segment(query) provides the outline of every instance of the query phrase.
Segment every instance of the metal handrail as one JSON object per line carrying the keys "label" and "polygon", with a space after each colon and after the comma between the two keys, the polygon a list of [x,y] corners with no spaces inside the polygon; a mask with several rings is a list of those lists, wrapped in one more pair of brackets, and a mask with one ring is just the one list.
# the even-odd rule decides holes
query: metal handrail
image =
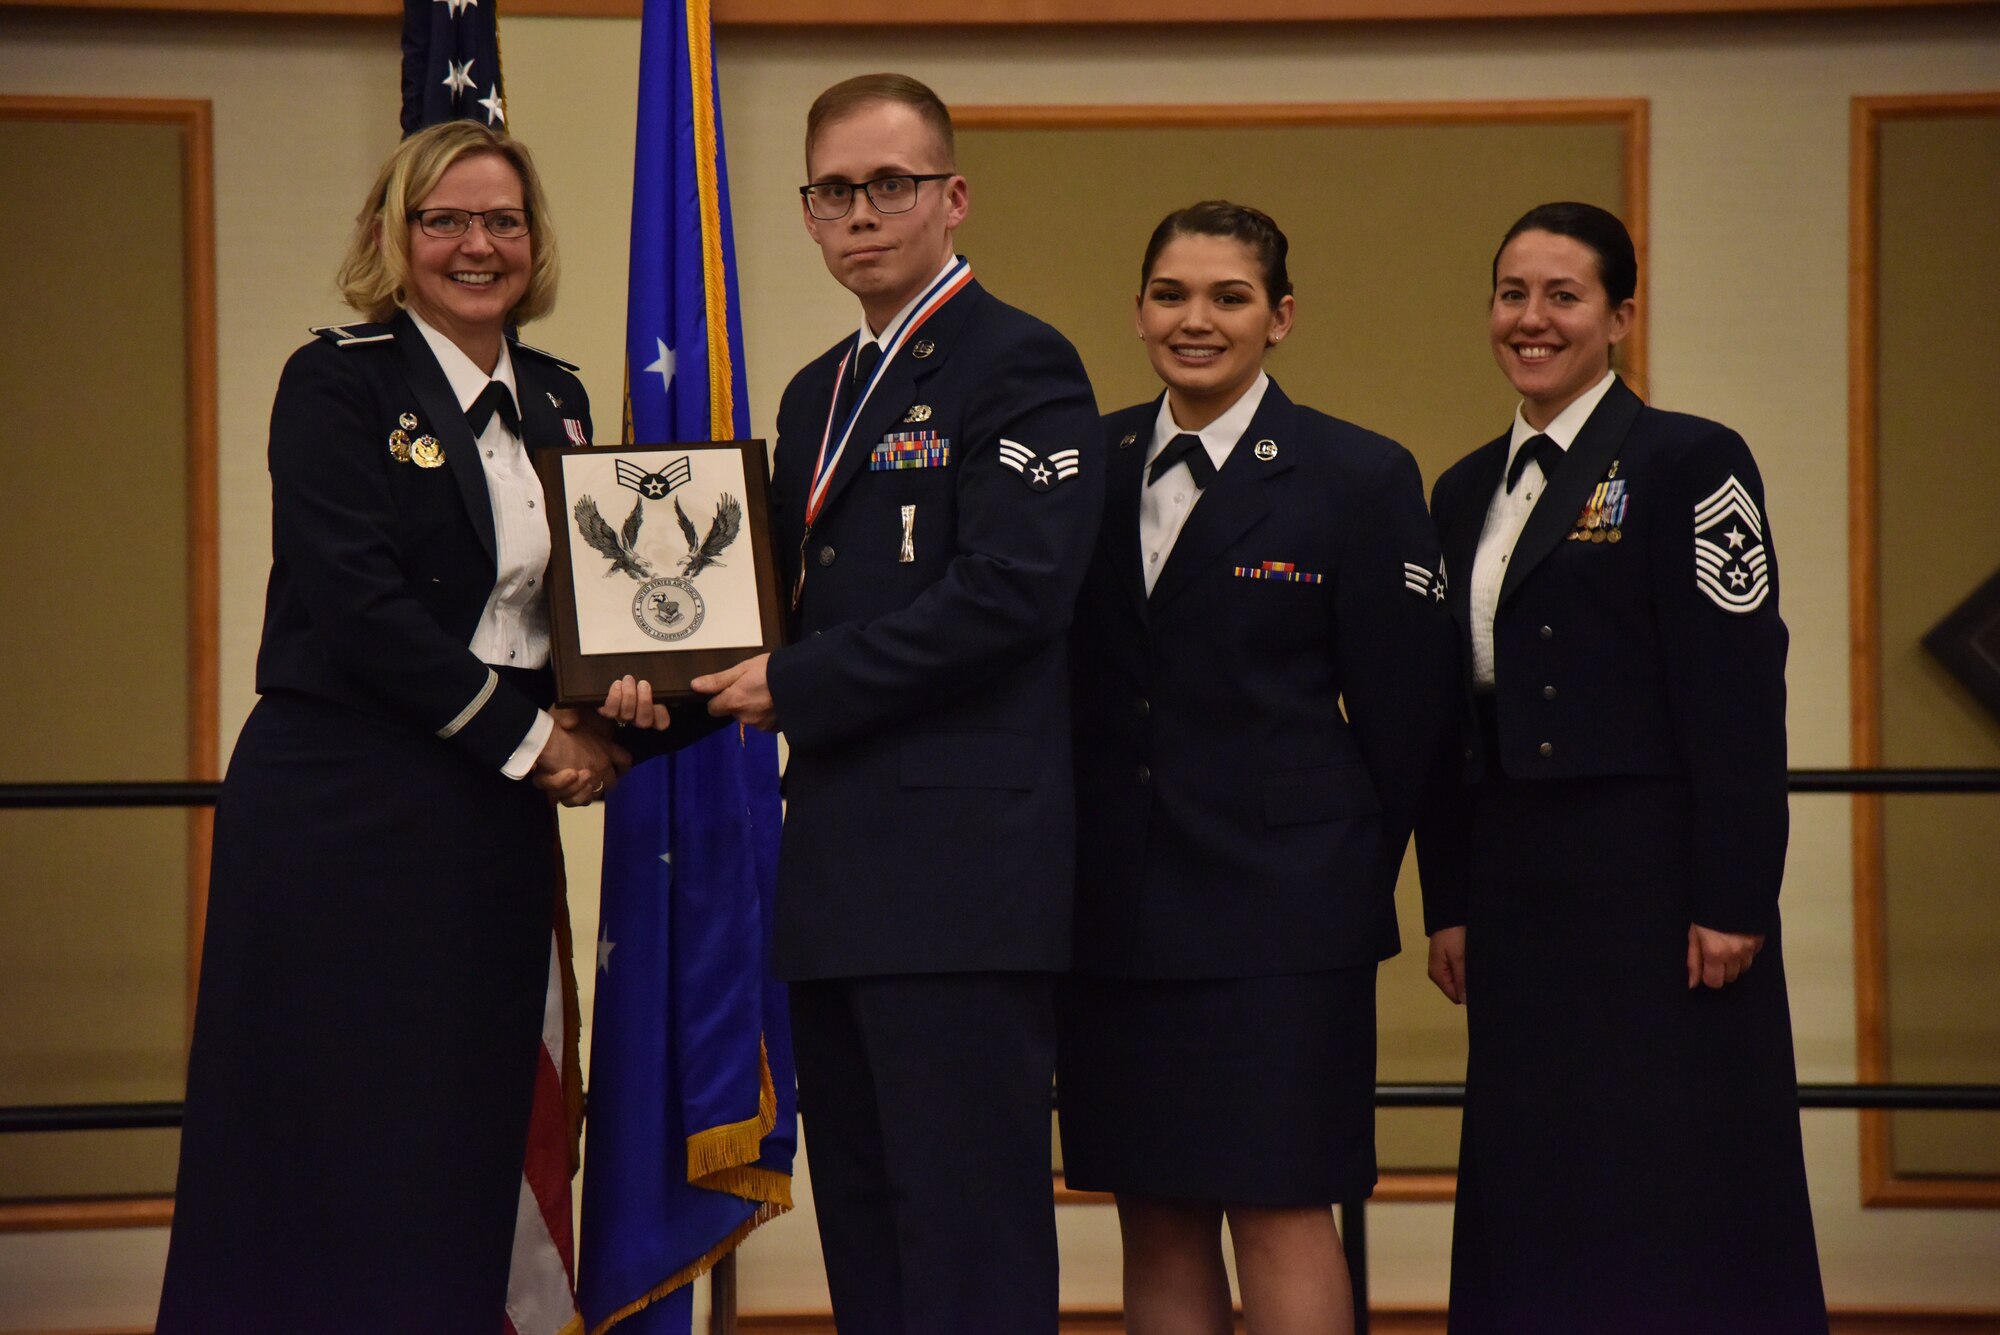
{"label": "metal handrail", "polygon": [[[212,782],[127,782],[115,783],[0,784],[0,809],[129,808],[214,806],[222,785]],[[2000,1085],[1813,1083],[1798,1085],[1800,1108],[1826,1109],[2000,1111]],[[1868,793],[1891,794],[2000,792],[2000,769],[1849,768],[1789,770],[1789,791],[1810,794]],[[135,1129],[179,1126],[184,1105],[171,1102],[0,1107],[0,1133]],[[1342,1233],[1355,1303],[1357,1335],[1369,1335],[1366,1200],[1340,1201]],[[1376,1085],[1376,1106],[1406,1108],[1463,1106],[1465,1087],[1462,1083],[1398,1083]],[[735,1304],[733,1255],[716,1268],[717,1297],[710,1330],[732,1330]]]}
{"label": "metal handrail", "polygon": [[[146,781],[24,784],[0,784],[0,809],[124,808],[214,805],[222,788],[219,782]],[[1788,772],[1789,787],[1792,792],[1815,794],[1860,793],[1897,794],[1926,793],[2000,793],[2000,769],[1950,768],[1849,768],[1845,769],[1795,769]]]}

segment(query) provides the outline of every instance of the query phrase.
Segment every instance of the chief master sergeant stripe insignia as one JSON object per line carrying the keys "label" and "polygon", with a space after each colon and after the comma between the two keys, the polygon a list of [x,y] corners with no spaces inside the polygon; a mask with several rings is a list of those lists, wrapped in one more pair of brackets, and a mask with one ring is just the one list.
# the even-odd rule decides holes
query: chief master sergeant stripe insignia
{"label": "chief master sergeant stripe insignia", "polygon": [[1769,592],[1768,555],[1763,542],[1764,524],[1755,500],[1732,474],[1717,490],[1694,506],[1695,580],[1697,588],[1721,609],[1734,614],[1746,614],[1760,607]]}
{"label": "chief master sergeant stripe insignia", "polygon": [[497,672],[489,666],[484,683],[475,696],[457,716],[435,735],[441,739],[449,739],[464,727],[483,707],[495,692],[498,682]]}

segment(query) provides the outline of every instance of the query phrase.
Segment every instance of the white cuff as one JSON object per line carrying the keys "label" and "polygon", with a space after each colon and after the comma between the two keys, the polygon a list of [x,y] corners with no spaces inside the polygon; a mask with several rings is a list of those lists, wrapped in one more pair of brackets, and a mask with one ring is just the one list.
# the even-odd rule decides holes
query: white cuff
{"label": "white cuff", "polygon": [[538,710],[536,718],[521,742],[503,765],[502,772],[507,778],[518,780],[527,776],[547,742],[555,725],[552,717],[546,710]]}

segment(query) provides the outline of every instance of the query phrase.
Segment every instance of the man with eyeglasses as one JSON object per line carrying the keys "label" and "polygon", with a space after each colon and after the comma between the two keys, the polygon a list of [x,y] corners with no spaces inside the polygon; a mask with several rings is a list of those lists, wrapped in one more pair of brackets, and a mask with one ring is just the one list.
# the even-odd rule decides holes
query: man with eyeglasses
{"label": "man with eyeglasses", "polygon": [[788,982],[816,1210],[838,1328],[868,1335],[1053,1335],[1057,1326],[1057,1263],[1051,1187],[1052,975],[1068,963],[1074,842],[1065,633],[1103,507],[1097,408],[1077,353],[1054,329],[988,296],[952,245],[969,203],[966,179],[956,173],[949,112],[929,88],[901,75],[865,75],[826,90],[808,115],[804,222],[835,278],[861,301],[862,325],[794,377],[780,406],[771,505],[793,620],[790,646],[695,682],[715,712],[786,733],[790,748],[774,966]]}

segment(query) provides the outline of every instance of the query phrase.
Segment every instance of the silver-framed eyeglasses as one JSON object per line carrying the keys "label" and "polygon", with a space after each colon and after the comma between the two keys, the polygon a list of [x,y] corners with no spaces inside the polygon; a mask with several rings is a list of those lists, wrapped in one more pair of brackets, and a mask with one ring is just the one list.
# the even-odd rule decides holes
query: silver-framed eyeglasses
{"label": "silver-framed eyeglasses", "polygon": [[949,180],[953,173],[887,175],[863,182],[822,182],[798,187],[813,217],[822,220],[838,220],[851,212],[856,192],[865,193],[875,211],[881,214],[898,214],[910,211],[916,205],[921,182]]}
{"label": "silver-framed eyeglasses", "polygon": [[454,239],[464,236],[476,218],[491,239],[508,240],[526,237],[530,230],[530,213],[523,208],[506,208],[478,211],[449,208],[431,208],[417,211],[411,216],[426,235],[441,239]]}

